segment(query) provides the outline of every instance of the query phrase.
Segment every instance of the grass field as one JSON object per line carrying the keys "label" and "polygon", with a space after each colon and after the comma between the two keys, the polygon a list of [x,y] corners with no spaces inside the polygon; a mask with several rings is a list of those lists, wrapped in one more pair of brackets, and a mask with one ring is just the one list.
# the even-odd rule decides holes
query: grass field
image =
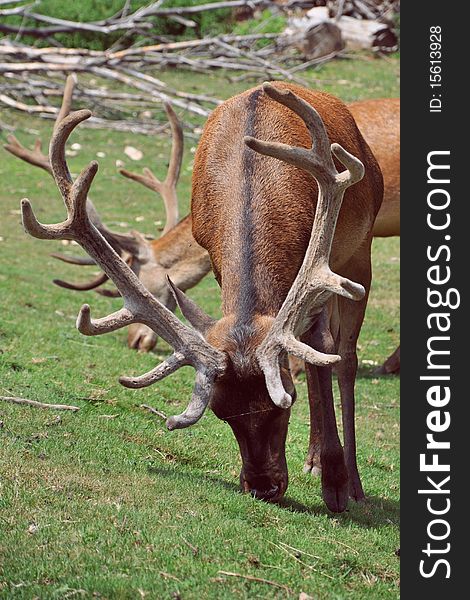
{"label": "grass field", "polygon": [[[340,515],[330,514],[322,502],[319,481],[301,473],[308,442],[309,419],[305,378],[297,384],[299,398],[292,413],[287,445],[290,485],[282,505],[268,505],[238,492],[239,452],[229,427],[209,412],[191,429],[168,433],[161,421],[139,407],[144,402],[170,415],[182,411],[192,390],[193,372],[188,367],[150,388],[134,392],[121,387],[116,379],[122,374],[141,374],[169,350],[160,342],[156,354],[140,355],[127,349],[125,330],[95,338],[82,337],[75,329],[75,319],[82,302],[90,302],[95,315],[104,315],[119,307],[121,301],[104,298],[90,292],[78,294],[51,285],[52,278],[87,278],[95,269],[68,266],[49,257],[49,252],[65,250],[60,242],[42,242],[25,235],[20,224],[19,200],[27,196],[43,222],[57,222],[63,218],[63,205],[48,175],[2,152],[0,156],[0,395],[14,395],[44,401],[79,405],[79,413],[59,413],[0,403],[0,598],[86,598],[209,599],[298,597],[302,591],[317,599],[390,599],[399,597],[399,392],[398,377],[375,378],[372,369],[395,349],[399,336],[399,239],[374,240],[374,284],[359,346],[360,368],[357,383],[358,462],[368,500]],[[81,128],[71,138],[83,147],[68,163],[75,174],[99,152],[105,152],[91,195],[105,222],[115,229],[155,232],[155,223],[162,220],[163,209],[152,193],[116,174],[115,159],[125,160],[124,146],[129,143],[145,152],[141,165],[155,166],[162,174],[170,140]],[[348,99],[398,95],[398,59],[334,61],[306,76],[325,81],[315,85]],[[170,72],[166,78],[183,89],[198,90],[228,96],[247,86],[228,84],[220,74],[207,77]],[[0,119],[16,126],[16,136],[29,145],[35,138],[34,130],[47,142],[52,124],[4,110]],[[219,291],[211,274],[189,294],[214,316],[219,316]],[[188,208],[193,140],[187,144],[179,194],[184,211]],[[254,581],[220,572],[256,577],[265,581]]]}

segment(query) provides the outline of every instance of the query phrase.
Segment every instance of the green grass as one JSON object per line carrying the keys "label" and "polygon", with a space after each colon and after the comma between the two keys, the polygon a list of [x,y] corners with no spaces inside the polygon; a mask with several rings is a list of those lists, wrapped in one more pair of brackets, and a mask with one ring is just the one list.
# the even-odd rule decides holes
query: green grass
{"label": "green grass", "polygon": [[[20,197],[29,196],[41,221],[54,222],[63,218],[63,206],[47,175],[2,152],[0,162],[1,189],[0,256],[0,394],[79,405],[80,411],[71,415],[0,403],[0,598],[155,598],[212,599],[297,597],[302,590],[317,599],[390,599],[399,597],[399,560],[394,553],[399,544],[399,378],[374,378],[372,363],[383,361],[399,343],[399,239],[374,241],[374,284],[359,347],[360,367],[357,383],[359,466],[368,500],[340,515],[330,514],[322,502],[319,482],[301,473],[308,442],[308,403],[304,377],[297,386],[299,398],[293,409],[287,445],[290,482],[285,501],[277,507],[238,493],[239,453],[230,428],[209,412],[194,428],[168,433],[160,421],[139,406],[145,402],[170,415],[182,411],[190,395],[194,373],[187,367],[148,390],[130,391],[117,384],[119,374],[138,374],[150,369],[167,350],[160,341],[156,354],[139,355],[126,348],[124,330],[96,338],[85,338],[76,331],[74,321],[81,303],[88,300],[97,316],[115,310],[121,303],[89,292],[78,294],[52,286],[51,278],[86,278],[94,269],[69,266],[51,259],[48,253],[65,249],[60,242],[42,242],[23,234],[18,210]],[[118,229],[121,222],[151,234],[163,216],[162,207],[150,192],[116,175],[115,159],[125,160],[123,149],[128,142],[144,151],[144,159],[127,167],[158,164],[157,171],[162,175],[170,141],[164,139],[80,128],[71,141],[83,145],[77,157],[68,160],[74,173],[100,151],[105,152],[91,195],[106,222]],[[307,75],[312,78],[355,80],[352,84],[325,85],[344,99],[397,94],[397,61],[362,60],[335,62]],[[166,76],[187,90],[194,88],[231,95],[244,86],[229,85],[221,76],[196,77],[178,72]],[[1,119],[17,126],[16,136],[32,144],[35,129],[46,142],[52,124],[5,110]],[[219,315],[219,291],[211,275],[189,294],[214,316]],[[189,142],[187,146],[179,193],[184,211],[188,205],[192,155]],[[293,594],[269,584],[219,574],[219,570],[250,575],[288,586]]]}

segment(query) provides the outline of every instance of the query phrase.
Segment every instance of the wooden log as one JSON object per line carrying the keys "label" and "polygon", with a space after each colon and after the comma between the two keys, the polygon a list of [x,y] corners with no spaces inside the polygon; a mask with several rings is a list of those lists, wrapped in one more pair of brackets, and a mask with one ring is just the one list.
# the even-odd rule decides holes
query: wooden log
{"label": "wooden log", "polygon": [[341,31],[342,36],[346,43],[351,49],[372,48],[390,51],[397,49],[397,36],[388,25],[375,20],[361,19],[357,19],[343,15],[337,24]]}
{"label": "wooden log", "polygon": [[[342,15],[339,19],[331,18],[327,7],[315,7],[308,11],[304,17],[290,19],[288,28],[286,32],[297,45],[303,39],[304,46],[303,51],[306,56],[311,56],[312,51],[315,56],[321,56],[321,49],[315,50],[315,45],[324,45],[325,50],[330,46],[330,52],[335,51],[333,46],[335,42],[339,45],[338,36],[342,39],[348,48],[355,49],[379,49],[385,51],[391,51],[397,49],[397,37],[390,27],[386,24],[376,20],[358,19]],[[311,35],[311,42],[307,40]]]}
{"label": "wooden log", "polygon": [[329,21],[324,21],[302,28],[290,28],[286,31],[286,35],[281,38],[279,42],[281,47],[294,47],[309,61],[327,56],[332,57],[344,49],[345,45],[342,37],[340,28],[334,23]]}

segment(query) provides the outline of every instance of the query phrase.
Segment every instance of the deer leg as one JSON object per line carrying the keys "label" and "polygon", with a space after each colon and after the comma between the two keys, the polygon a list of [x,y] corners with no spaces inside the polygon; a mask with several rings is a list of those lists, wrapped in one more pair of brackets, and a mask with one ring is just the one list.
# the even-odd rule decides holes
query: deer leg
{"label": "deer leg", "polygon": [[[334,402],[332,386],[332,367],[322,367],[306,364],[312,427],[311,431],[309,452],[307,461],[311,453],[315,461],[311,463],[318,467],[318,454],[320,458],[319,465],[321,469],[323,498],[328,508],[334,512],[341,512],[345,510],[348,498],[348,475],[342,446],[339,438],[334,407]],[[328,321],[327,310],[324,309],[317,323],[308,334],[308,341],[321,351],[328,353],[334,350],[333,339],[328,327]]]}
{"label": "deer leg", "polygon": [[149,352],[156,346],[158,338],[157,334],[147,326],[143,324],[134,324],[128,327],[128,348],[135,349],[143,353]]}
{"label": "deer leg", "polygon": [[[308,390],[310,414],[310,433],[309,448],[303,469],[304,473],[309,473],[313,476],[319,476],[321,473],[321,463],[320,459],[321,455],[322,419],[320,397],[320,392],[317,375],[314,368],[307,364],[305,366]],[[309,341],[305,340],[306,344]]]}
{"label": "deer leg", "polygon": [[383,364],[373,372],[378,375],[383,375],[396,374],[400,373],[400,345],[387,359]]}
{"label": "deer leg", "polygon": [[[304,466],[304,472],[316,476],[321,474],[321,465],[320,461],[322,429],[321,425],[322,421],[320,398],[320,392],[318,384],[318,379],[312,371],[307,369],[305,363],[294,357],[296,362],[301,364],[302,368],[306,373],[309,398],[310,418],[310,439],[309,448]],[[334,340],[338,340],[339,321],[337,299],[336,297],[332,297],[330,306],[328,307],[329,317],[329,330]],[[315,343],[315,339],[309,331],[300,338],[304,343],[308,344]],[[292,371],[292,357],[289,358],[291,373]]]}
{"label": "deer leg", "polygon": [[349,479],[349,496],[356,501],[362,501],[365,497],[358,470],[356,455],[355,412],[355,383],[358,362],[357,355],[357,341],[363,321],[366,308],[371,276],[370,262],[368,259],[359,277],[357,267],[355,271],[355,277],[362,282],[366,290],[366,296],[360,302],[350,302],[342,298],[338,298],[340,317],[339,343],[338,352],[342,359],[336,366],[341,400],[345,458]]}

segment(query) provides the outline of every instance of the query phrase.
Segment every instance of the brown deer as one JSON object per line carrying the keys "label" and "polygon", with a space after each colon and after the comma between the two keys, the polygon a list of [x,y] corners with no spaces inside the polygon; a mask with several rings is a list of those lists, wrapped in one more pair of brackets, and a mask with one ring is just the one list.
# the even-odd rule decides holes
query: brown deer
{"label": "brown deer", "polygon": [[359,101],[348,104],[348,108],[352,114],[361,133],[368,143],[380,166],[384,180],[384,197],[381,207],[374,223],[373,232],[374,237],[400,236],[400,99],[396,98],[386,99],[374,99]]}
{"label": "brown deer", "polygon": [[[161,195],[165,205],[166,221],[161,238],[149,241],[136,231],[125,235],[113,231],[104,224],[90,199],[87,200],[87,208],[92,222],[117,252],[125,259],[147,288],[164,304],[171,310],[175,310],[176,304],[166,282],[167,274],[182,291],[194,287],[210,270],[210,261],[207,253],[194,240],[191,229],[192,224],[189,216],[178,222],[178,201],[176,191],[183,155],[184,143],[182,126],[176,114],[170,105],[166,102],[165,110],[169,120],[172,133],[172,147],[167,176],[164,181],[160,181],[149,169],[145,169],[142,175],[122,169],[121,174],[142,184]],[[32,151],[25,147],[11,134],[4,148],[15,156],[52,174],[49,157],[42,152],[40,139],[36,141]],[[130,326],[128,332],[128,346],[144,352],[150,351],[156,345],[157,337],[154,331],[142,324],[135,323]],[[109,296],[115,296],[117,292],[99,288],[109,280],[105,273],[101,273],[92,280],[80,283],[73,283],[57,279],[53,280],[56,285],[72,290],[83,291],[95,289],[99,293]],[[54,131],[65,116],[70,112],[74,87],[76,80],[74,76],[69,76],[66,81],[61,107],[55,122]],[[93,260],[54,253],[53,257],[68,263],[83,265],[95,265]]]}
{"label": "brown deer", "polygon": [[[50,143],[50,161],[55,179],[67,208],[67,219],[58,225],[39,224],[27,199],[22,201],[23,224],[27,232],[41,239],[75,239],[114,282],[124,301],[124,308],[102,319],[91,319],[89,305],[82,306],[76,325],[84,335],[100,335],[136,322],[146,324],[174,348],[173,354],[150,372],[135,378],[121,378],[121,383],[135,389],[153,384],[187,364],[196,369],[194,392],[186,411],[167,420],[169,430],[196,424],[209,404],[217,416],[229,423],[238,441],[243,463],[240,479],[242,489],[271,502],[279,501],[287,487],[285,440],[295,390],[287,366],[288,353],[306,361],[312,426],[308,463],[313,468],[321,467],[323,499],[332,511],[344,511],[349,494],[358,501],[364,496],[357,468],[354,417],[354,383],[357,364],[356,342],[363,319],[370,283],[370,249],[373,224],[383,198],[383,183],[380,168],[346,106],[333,96],[278,82],[254,88],[223,103],[209,116],[196,155],[193,175],[192,216],[194,237],[209,253],[216,277],[221,286],[223,318],[215,322],[170,282],[175,298],[192,327],[185,325],[148,291],[90,221],[86,208],[86,197],[99,165],[92,161],[72,183],[65,159],[65,142],[74,128],[91,114],[88,110],[73,113],[59,124]],[[337,430],[331,382],[331,365],[337,363],[346,447],[344,453]],[[329,317],[335,312],[339,316],[334,323]]]}
{"label": "brown deer", "polygon": [[[362,134],[368,143],[380,165],[384,180],[384,199],[374,224],[373,233],[374,237],[400,236],[400,99],[377,99],[356,102],[348,105]],[[391,374],[400,372],[400,345],[377,370],[377,374]]]}

